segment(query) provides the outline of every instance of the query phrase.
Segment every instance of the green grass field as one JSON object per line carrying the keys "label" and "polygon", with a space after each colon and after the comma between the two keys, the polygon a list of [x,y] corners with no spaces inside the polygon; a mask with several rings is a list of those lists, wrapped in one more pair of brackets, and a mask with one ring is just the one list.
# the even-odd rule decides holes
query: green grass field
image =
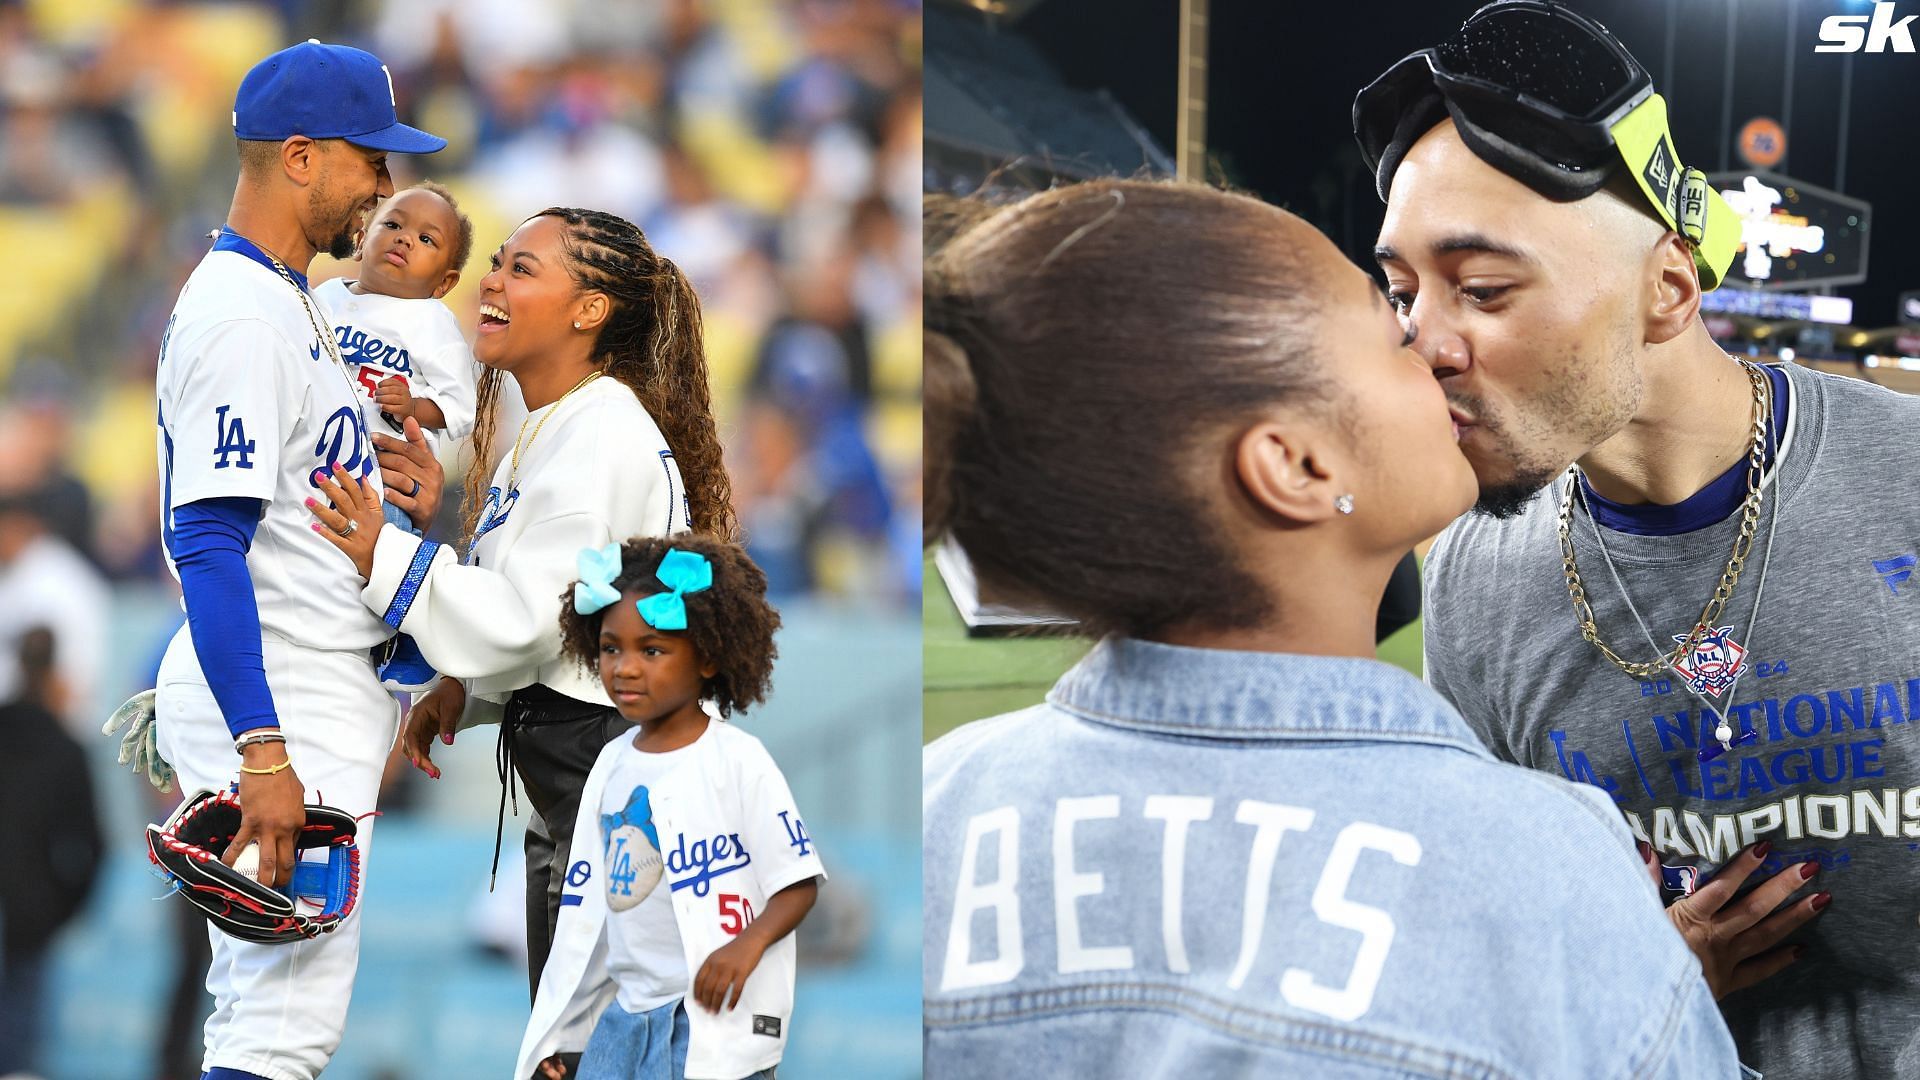
{"label": "green grass field", "polygon": [[[1091,643],[1082,638],[1042,637],[968,637],[963,623],[929,557],[924,564],[923,619],[923,737],[927,742],[969,721],[1013,711],[1039,703],[1056,679],[1085,653]],[[1380,644],[1378,656],[1417,675],[1421,673],[1421,622],[1417,620]]]}

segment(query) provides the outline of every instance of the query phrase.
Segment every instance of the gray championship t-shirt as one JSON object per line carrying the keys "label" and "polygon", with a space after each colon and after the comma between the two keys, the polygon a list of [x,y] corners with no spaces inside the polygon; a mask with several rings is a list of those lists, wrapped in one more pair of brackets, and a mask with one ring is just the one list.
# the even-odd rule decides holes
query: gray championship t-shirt
{"label": "gray championship t-shirt", "polygon": [[[1788,940],[1806,944],[1804,956],[1783,973],[1720,1002],[1745,1062],[1774,1080],[1920,1076],[1920,574],[1920,400],[1859,381],[1791,367],[1790,434],[1774,466],[1752,553],[1719,625],[1732,627],[1731,640],[1694,657],[1704,690],[1696,693],[1677,673],[1646,682],[1623,673],[1581,638],[1567,592],[1558,538],[1558,512],[1568,486],[1558,479],[1513,520],[1470,514],[1447,529],[1427,558],[1427,677],[1502,759],[1601,787],[1669,867],[1697,867],[1702,875],[1759,838],[1774,844],[1757,881],[1789,864],[1813,859],[1823,868],[1806,891],[1831,891],[1832,906]],[[1603,541],[1631,601],[1664,652],[1697,621],[1730,552],[1739,521],[1739,513],[1680,536],[1645,536],[1607,530]],[[1628,660],[1645,661],[1655,654],[1596,546],[1594,521],[1576,506],[1573,531],[1578,564],[1601,636]],[[1701,702],[1723,709],[1736,732],[1757,731],[1757,740],[1703,763],[1696,755],[1717,726]],[[1731,694],[1711,680],[1734,658],[1745,668]],[[1525,867],[1505,867],[1506,887],[1524,887]]]}

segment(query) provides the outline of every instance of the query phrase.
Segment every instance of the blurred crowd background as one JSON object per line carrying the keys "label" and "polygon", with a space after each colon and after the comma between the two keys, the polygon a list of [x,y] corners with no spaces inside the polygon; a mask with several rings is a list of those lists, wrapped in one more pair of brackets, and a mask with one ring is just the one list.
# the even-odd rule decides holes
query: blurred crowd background
{"label": "blurred crowd background", "polygon": [[[921,60],[919,0],[330,0],[266,3],[115,0],[0,0],[0,246],[13,262],[0,298],[0,704],[0,817],[10,832],[49,799],[87,803],[10,860],[0,892],[0,1073],[105,1080],[198,1075],[197,929],[146,871],[139,829],[172,803],[117,767],[97,727],[115,703],[146,687],[181,613],[160,549],[152,367],[173,300],[222,221],[236,175],[229,109],[241,75],[261,57],[309,36],[369,48],[390,66],[402,118],[451,140],[438,156],[394,159],[396,185],[429,178],[449,186],[475,221],[475,253],[448,304],[470,329],[487,255],[525,216],[553,204],[605,209],[634,220],[690,276],[704,303],[715,403],[741,519],[786,620],[772,701],[742,724],[766,740],[808,811],[834,879],[803,930],[799,1016],[784,1076],[902,1076],[918,1074],[918,710]],[[525,1019],[516,869],[502,866],[504,890],[483,901],[496,793],[490,729],[464,735],[438,784],[396,768],[368,893],[362,970],[343,1050],[329,1076],[465,1077],[504,1070]],[[454,491],[467,448],[441,448]],[[449,538],[459,509],[450,498],[435,532]],[[498,430],[509,440],[519,424],[512,400]],[[322,256],[313,278],[352,273]]]}

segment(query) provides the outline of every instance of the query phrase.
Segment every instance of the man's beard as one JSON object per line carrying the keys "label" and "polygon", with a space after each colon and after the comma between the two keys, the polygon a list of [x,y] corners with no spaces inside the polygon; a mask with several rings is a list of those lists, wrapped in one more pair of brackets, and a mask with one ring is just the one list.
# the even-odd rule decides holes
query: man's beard
{"label": "man's beard", "polygon": [[1497,519],[1509,519],[1519,515],[1539,491],[1565,470],[1567,466],[1518,461],[1519,450],[1505,425],[1494,419],[1484,399],[1455,394],[1449,399],[1467,407],[1470,414],[1478,418],[1483,436],[1505,452],[1503,456],[1514,462],[1511,476],[1498,483],[1482,483],[1473,511]]}
{"label": "man's beard", "polygon": [[331,187],[323,180],[314,192],[314,203],[333,211],[326,216],[338,222],[323,250],[336,260],[351,259],[357,247],[355,242],[362,216],[362,204],[358,202],[334,208],[332,204],[333,192]]}
{"label": "man's beard", "polygon": [[344,230],[336,234],[329,243],[326,253],[336,260],[346,260],[351,258],[356,250],[355,236],[356,230],[354,224],[349,223]]}
{"label": "man's beard", "polygon": [[1473,508],[1474,512],[1496,519],[1509,519],[1517,516],[1529,505],[1540,490],[1549,485],[1560,472],[1535,469],[1522,473],[1505,483],[1482,487],[1480,495]]}

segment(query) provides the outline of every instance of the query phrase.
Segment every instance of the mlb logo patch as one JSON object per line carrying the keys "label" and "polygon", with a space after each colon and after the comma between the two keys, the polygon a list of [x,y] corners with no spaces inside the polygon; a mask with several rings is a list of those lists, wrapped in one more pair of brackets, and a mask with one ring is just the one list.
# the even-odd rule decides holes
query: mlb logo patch
{"label": "mlb logo patch", "polygon": [[1680,897],[1690,896],[1698,889],[1700,882],[1698,867],[1689,865],[1662,865],[1661,870],[1663,887],[1668,891],[1676,894]]}
{"label": "mlb logo patch", "polygon": [[752,1034],[757,1035],[763,1035],[778,1038],[781,1034],[782,1020],[777,1017],[765,1016],[756,1014],[752,1018]]}
{"label": "mlb logo patch", "polygon": [[[1727,691],[1743,669],[1746,650],[1731,638],[1731,625],[1709,630],[1702,634],[1691,651],[1672,665],[1693,692],[1717,698]],[[1675,643],[1685,643],[1688,635],[1673,635]]]}

